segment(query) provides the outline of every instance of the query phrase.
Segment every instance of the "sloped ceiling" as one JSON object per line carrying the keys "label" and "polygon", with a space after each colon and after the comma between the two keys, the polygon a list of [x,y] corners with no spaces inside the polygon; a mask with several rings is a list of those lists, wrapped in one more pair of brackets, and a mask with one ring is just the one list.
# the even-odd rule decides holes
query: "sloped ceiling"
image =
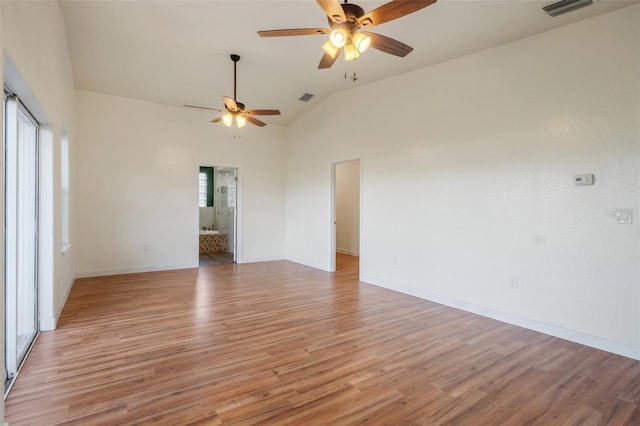
{"label": "sloped ceiling", "polygon": [[[600,0],[585,8],[554,18],[547,16],[541,7],[554,1],[521,0],[493,1],[474,0],[468,1],[441,0],[433,5],[405,17],[375,27],[370,30],[391,37],[410,45],[415,50],[403,59],[371,49],[354,62],[345,62],[341,57],[331,69],[317,70],[326,35],[268,38],[260,38],[256,31],[286,28],[327,27],[327,18],[314,0],[97,1],[59,1],[65,23],[76,88],[178,106],[189,104],[223,108],[222,95],[233,96],[233,64],[229,57],[231,53],[239,53],[237,96],[249,108],[279,108],[283,115],[264,117],[266,123],[288,125],[330,94],[357,85],[366,84],[532,35],[633,4],[639,1]],[[361,0],[356,2],[368,12],[386,2]],[[315,94],[307,104],[297,99],[305,93]],[[193,114],[209,114],[195,110]]]}

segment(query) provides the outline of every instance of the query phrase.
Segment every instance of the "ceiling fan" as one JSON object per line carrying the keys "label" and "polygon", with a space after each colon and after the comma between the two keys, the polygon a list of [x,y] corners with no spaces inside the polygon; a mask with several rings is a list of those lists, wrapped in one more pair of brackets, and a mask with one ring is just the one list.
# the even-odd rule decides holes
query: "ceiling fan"
{"label": "ceiling fan", "polygon": [[318,66],[319,69],[330,68],[343,50],[346,61],[356,60],[367,48],[371,47],[396,56],[404,57],[414,49],[410,46],[391,38],[378,34],[366,31],[360,31],[361,28],[367,28],[397,19],[426,7],[436,2],[438,0],[394,0],[366,13],[361,7],[346,0],[341,4],[339,0],[316,0],[327,16],[330,28],[306,28],[257,31],[261,37],[293,36],[303,35],[330,34],[329,39],[321,48],[325,51]]}
{"label": "ceiling fan", "polygon": [[225,114],[210,121],[214,123],[222,121],[226,126],[230,126],[235,122],[238,128],[244,127],[248,122],[261,127],[267,125],[263,121],[256,119],[253,115],[281,115],[280,111],[275,109],[256,109],[246,110],[244,104],[237,101],[236,95],[237,77],[237,73],[236,69],[237,63],[240,59],[240,55],[232,54],[229,56],[234,63],[234,95],[233,99],[223,95],[225,110],[214,108],[189,105],[183,105],[186,107],[209,110],[221,112]]}

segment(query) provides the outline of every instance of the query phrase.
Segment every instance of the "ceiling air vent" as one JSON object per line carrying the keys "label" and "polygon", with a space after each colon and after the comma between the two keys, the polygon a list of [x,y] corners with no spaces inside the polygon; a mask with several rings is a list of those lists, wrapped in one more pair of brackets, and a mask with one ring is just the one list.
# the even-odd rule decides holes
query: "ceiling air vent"
{"label": "ceiling air vent", "polygon": [[313,98],[315,96],[313,95],[308,93],[304,93],[299,99],[300,101],[307,102]]}
{"label": "ceiling air vent", "polygon": [[543,10],[549,15],[553,17],[593,4],[593,0],[563,0],[543,7]]}

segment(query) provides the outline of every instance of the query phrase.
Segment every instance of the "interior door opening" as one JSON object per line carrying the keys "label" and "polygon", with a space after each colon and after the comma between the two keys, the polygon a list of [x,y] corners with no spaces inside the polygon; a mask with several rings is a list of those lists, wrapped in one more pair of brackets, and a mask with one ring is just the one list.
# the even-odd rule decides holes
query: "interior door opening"
{"label": "interior door opening", "polygon": [[360,179],[361,173],[360,160],[351,160],[333,164],[332,182],[333,206],[332,259],[333,264],[331,270],[336,272],[355,273],[359,274],[360,240]]}
{"label": "interior door opening", "polygon": [[237,221],[238,217],[237,201],[238,189],[238,168],[227,166],[199,166],[199,177],[199,266],[203,266],[236,263],[238,255]]}

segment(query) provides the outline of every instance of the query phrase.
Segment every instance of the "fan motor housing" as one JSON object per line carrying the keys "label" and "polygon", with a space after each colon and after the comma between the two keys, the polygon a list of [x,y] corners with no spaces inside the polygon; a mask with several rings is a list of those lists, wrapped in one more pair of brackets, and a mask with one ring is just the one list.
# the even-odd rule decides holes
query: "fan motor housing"
{"label": "fan motor housing", "polygon": [[[358,19],[365,14],[364,9],[359,6],[355,4],[349,3],[342,3],[341,6],[343,10],[346,17],[346,23],[356,24]],[[344,22],[333,21],[329,16],[328,21],[332,27],[338,24],[344,24]]]}
{"label": "fan motor housing", "polygon": [[359,6],[355,4],[349,3],[343,3],[341,5],[348,21],[356,22],[360,17],[364,15],[365,11]]}

